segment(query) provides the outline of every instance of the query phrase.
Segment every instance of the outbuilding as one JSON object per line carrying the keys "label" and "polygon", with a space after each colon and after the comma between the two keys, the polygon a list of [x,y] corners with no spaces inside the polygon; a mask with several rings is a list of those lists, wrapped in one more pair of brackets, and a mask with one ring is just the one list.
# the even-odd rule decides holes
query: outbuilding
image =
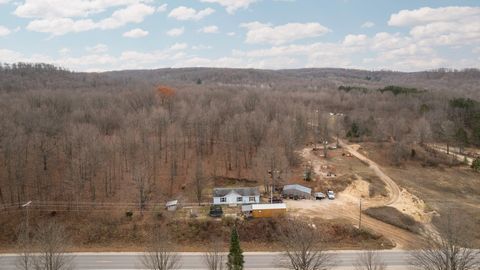
{"label": "outbuilding", "polygon": [[172,201],[168,201],[165,206],[165,208],[169,211],[176,211],[178,206],[178,200],[174,200]]}
{"label": "outbuilding", "polygon": [[312,189],[309,188],[298,184],[292,184],[290,185],[285,185],[283,188],[282,195],[288,197],[295,197],[304,199],[308,199],[312,197],[311,196]]}
{"label": "outbuilding", "polygon": [[243,205],[242,207],[242,211],[246,217],[261,218],[269,218],[278,217],[282,216],[286,214],[286,204],[284,203],[276,203],[274,204],[261,204]]}

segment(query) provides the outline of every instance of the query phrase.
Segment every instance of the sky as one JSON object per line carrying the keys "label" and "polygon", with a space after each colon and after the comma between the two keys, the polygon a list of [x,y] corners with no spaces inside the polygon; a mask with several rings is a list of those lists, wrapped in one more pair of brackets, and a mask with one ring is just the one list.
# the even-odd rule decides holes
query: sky
{"label": "sky", "polygon": [[178,0],[174,1],[158,0],[0,0],[0,63],[29,62],[49,63],[76,71],[102,71],[132,69],[151,69],[169,67],[214,67],[280,69],[326,67],[380,70],[416,71],[443,68],[461,69],[466,68],[480,68],[480,1],[421,0]]}

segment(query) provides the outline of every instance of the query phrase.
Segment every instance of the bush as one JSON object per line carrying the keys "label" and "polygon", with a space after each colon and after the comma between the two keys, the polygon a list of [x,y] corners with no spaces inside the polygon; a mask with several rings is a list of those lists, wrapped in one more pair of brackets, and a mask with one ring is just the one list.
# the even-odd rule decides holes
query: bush
{"label": "bush", "polygon": [[474,171],[479,172],[480,172],[480,158],[476,158],[472,163],[471,167]]}
{"label": "bush", "polygon": [[363,211],[366,214],[374,218],[384,222],[415,233],[420,233],[421,229],[422,229],[422,225],[413,218],[412,217],[401,212],[395,208],[387,206],[383,206],[381,207],[377,207],[369,208]]}
{"label": "bush", "polygon": [[125,211],[125,216],[128,218],[132,218],[133,216],[133,212],[131,211],[127,211],[126,213]]}

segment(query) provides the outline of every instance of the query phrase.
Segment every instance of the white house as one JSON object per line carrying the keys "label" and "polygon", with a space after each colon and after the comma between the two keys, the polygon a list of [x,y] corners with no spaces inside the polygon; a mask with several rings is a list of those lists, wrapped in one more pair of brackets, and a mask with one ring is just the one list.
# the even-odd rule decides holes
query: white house
{"label": "white house", "polygon": [[260,202],[260,193],[258,187],[252,188],[213,188],[213,204],[255,204]]}

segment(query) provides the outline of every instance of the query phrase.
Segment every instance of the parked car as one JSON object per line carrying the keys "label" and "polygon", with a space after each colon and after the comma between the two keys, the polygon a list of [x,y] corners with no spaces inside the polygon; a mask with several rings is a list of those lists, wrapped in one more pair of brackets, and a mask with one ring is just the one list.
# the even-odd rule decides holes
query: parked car
{"label": "parked car", "polygon": [[321,200],[327,197],[326,196],[324,193],[320,192],[317,192],[313,195],[315,195],[315,199],[317,200]]}
{"label": "parked car", "polygon": [[272,200],[271,198],[271,203],[283,203],[283,199],[280,197],[273,196]]}
{"label": "parked car", "polygon": [[328,199],[332,200],[335,199],[335,194],[332,190],[328,190],[327,193],[327,195]]}
{"label": "parked car", "polygon": [[219,205],[212,205],[210,208],[209,216],[212,217],[216,218],[221,217],[222,217],[223,213],[222,207]]}

